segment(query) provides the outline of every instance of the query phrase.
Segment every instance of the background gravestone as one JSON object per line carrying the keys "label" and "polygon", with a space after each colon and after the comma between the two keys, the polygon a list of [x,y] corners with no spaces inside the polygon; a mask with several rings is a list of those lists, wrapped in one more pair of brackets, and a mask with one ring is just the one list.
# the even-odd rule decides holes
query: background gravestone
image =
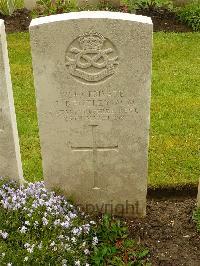
{"label": "background gravestone", "polygon": [[29,10],[34,10],[32,9],[36,8],[37,4],[36,5],[37,0],[24,0],[24,7],[28,9]]}
{"label": "background gravestone", "polygon": [[28,9],[29,10],[34,10],[32,9],[36,8],[37,4],[37,0],[24,0],[24,7]]}
{"label": "background gravestone", "polygon": [[31,24],[30,28],[32,52],[40,135],[44,175],[46,183],[49,187],[59,187],[65,190],[66,194],[72,197],[88,211],[103,211],[130,216],[145,216],[146,204],[147,177],[148,138],[150,119],[151,52],[152,34],[152,23],[150,18],[128,14],[109,12],[79,12],[34,19]]}
{"label": "background gravestone", "polygon": [[4,23],[3,20],[0,20],[0,176],[13,178],[14,179],[23,179],[23,176],[21,160],[19,142],[16,121],[15,111],[13,97],[11,80],[10,75],[10,70],[8,58],[7,46]]}

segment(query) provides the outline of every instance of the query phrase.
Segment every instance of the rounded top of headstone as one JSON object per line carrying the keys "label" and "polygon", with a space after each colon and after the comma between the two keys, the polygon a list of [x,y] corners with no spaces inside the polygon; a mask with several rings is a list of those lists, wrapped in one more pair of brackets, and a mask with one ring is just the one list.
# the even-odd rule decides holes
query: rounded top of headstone
{"label": "rounded top of headstone", "polygon": [[83,19],[105,19],[122,20],[136,22],[141,23],[148,24],[152,25],[152,21],[150,17],[146,17],[146,16],[132,14],[119,12],[99,11],[83,11],[81,12],[74,12],[56,15],[54,15],[33,19],[30,25],[30,27],[38,26],[44,24],[62,21],[72,20]]}

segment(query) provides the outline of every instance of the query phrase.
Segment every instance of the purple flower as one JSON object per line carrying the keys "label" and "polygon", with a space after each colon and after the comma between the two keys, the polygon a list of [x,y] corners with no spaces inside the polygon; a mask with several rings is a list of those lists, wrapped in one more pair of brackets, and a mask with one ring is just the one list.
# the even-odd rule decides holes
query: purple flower
{"label": "purple flower", "polygon": [[6,239],[8,237],[8,233],[6,232],[4,232],[0,230],[0,233],[3,239]]}
{"label": "purple flower", "polygon": [[98,238],[97,237],[93,237],[92,245],[96,246],[98,243]]}
{"label": "purple flower", "polygon": [[46,225],[44,226],[48,225],[48,221],[44,216],[42,219],[43,225]]}
{"label": "purple flower", "polygon": [[22,226],[22,228],[20,230],[21,233],[26,233],[27,229],[25,226]]}

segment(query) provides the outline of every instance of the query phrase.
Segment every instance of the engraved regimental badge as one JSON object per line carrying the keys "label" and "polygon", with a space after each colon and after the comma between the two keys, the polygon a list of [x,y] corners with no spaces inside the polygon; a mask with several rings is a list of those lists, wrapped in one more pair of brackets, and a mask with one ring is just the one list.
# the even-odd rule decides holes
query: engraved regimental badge
{"label": "engraved regimental badge", "polygon": [[112,42],[99,33],[91,31],[80,36],[73,41],[68,48],[66,52],[66,66],[70,74],[76,78],[80,81],[88,83],[96,83],[102,81],[111,76],[115,73],[116,68],[118,64],[118,56],[117,51],[115,47]]}

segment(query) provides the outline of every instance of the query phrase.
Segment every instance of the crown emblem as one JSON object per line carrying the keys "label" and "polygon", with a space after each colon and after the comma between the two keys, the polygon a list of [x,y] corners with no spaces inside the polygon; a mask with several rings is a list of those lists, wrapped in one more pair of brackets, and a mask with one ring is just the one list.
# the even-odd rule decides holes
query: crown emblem
{"label": "crown emblem", "polygon": [[118,53],[116,48],[112,42],[107,38],[106,38],[101,34],[93,30],[91,30],[79,36],[75,39],[72,42],[69,46],[66,51],[66,66],[68,71],[70,75],[74,76],[78,80],[84,82],[96,83],[106,79],[112,76],[115,72],[117,65],[119,64],[118,59]]}
{"label": "crown emblem", "polygon": [[94,31],[89,31],[91,32],[87,32],[78,38],[80,39],[79,40],[80,44],[84,50],[101,50],[105,39],[102,35]]}

